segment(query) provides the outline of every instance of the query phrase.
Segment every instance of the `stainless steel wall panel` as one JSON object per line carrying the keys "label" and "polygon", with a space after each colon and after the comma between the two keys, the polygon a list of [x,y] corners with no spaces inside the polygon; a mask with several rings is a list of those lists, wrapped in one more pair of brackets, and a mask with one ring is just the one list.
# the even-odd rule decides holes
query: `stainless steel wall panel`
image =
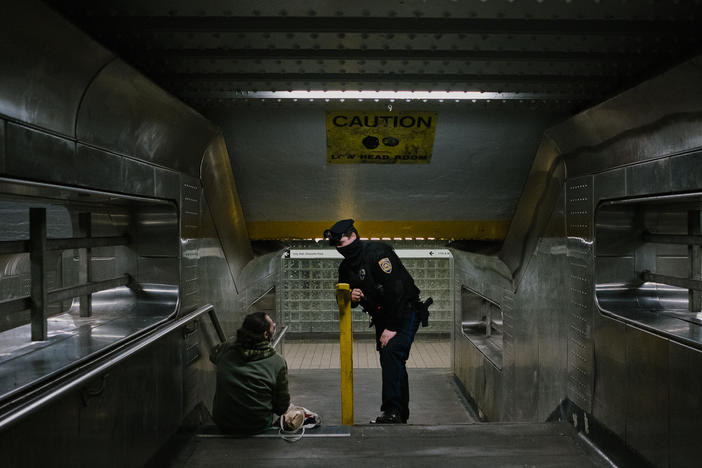
{"label": "stainless steel wall panel", "polygon": [[534,277],[538,262],[532,259],[527,269],[524,273],[522,284],[515,297],[515,308],[513,312],[514,348],[514,365],[511,383],[515,388],[514,407],[512,415],[514,421],[531,421],[536,420],[538,413],[537,405],[539,384],[539,341],[534,338],[539,336],[538,322],[539,305],[530,299],[535,298],[533,287],[536,281]]}
{"label": "stainless steel wall panel", "polygon": [[198,238],[200,231],[201,187],[198,179],[190,177],[183,177],[180,192],[181,233],[181,237],[185,239]]}
{"label": "stainless steel wall panel", "polygon": [[[601,146],[585,147],[569,153],[564,150],[563,156],[566,160],[569,168],[569,176],[573,177],[605,171],[617,166],[621,167],[643,162],[665,156],[670,156],[687,152],[691,148],[698,148],[702,143],[702,139],[696,130],[702,123],[702,117],[697,113],[675,115],[663,118],[647,127],[632,129],[607,141],[607,150],[603,152]],[[561,134],[561,143],[571,138],[568,134]],[[601,138],[601,134],[596,137]]]}
{"label": "stainless steel wall panel", "polygon": [[[551,129],[547,133],[554,135],[563,153],[570,153],[582,147],[595,146],[605,141],[612,140],[619,136],[622,141],[631,134],[631,140],[639,140],[650,148],[662,149],[686,145],[690,138],[659,139],[647,140],[642,138],[641,132],[651,137],[664,124],[675,119],[688,120],[695,117],[702,97],[698,84],[702,75],[698,57],[688,61],[660,75],[599,104],[588,110]],[[642,155],[637,146],[629,146],[628,153],[632,156]],[[692,131],[688,134],[692,136],[699,132]],[[621,161],[621,165],[633,161]],[[634,133],[633,129],[643,129]]]}
{"label": "stainless steel wall panel", "polygon": [[632,281],[636,281],[638,277],[635,266],[635,260],[633,254],[632,256],[612,257],[596,257],[595,264],[595,269],[597,272],[597,281],[598,285],[604,285],[609,284],[616,287],[613,285],[626,283]]}
{"label": "stainless steel wall panel", "polygon": [[118,192],[124,189],[122,168],[123,162],[123,157],[80,144],[77,144],[77,152],[78,170],[76,174],[77,184],[83,186],[108,191]]}
{"label": "stainless steel wall panel", "polygon": [[189,254],[181,257],[180,266],[181,304],[181,310],[186,311],[191,310],[199,305],[201,301],[200,293],[199,270],[199,265],[198,248],[201,243],[200,240],[193,240],[192,239],[182,241],[182,247],[183,251]]}
{"label": "stainless steel wall panel", "polygon": [[[650,309],[654,301],[648,297],[636,298],[619,292],[619,305],[605,294],[607,289],[616,290],[619,282],[637,285],[638,272],[645,269],[677,276],[687,275],[686,247],[641,242],[641,232],[686,233],[686,211],[671,212],[661,208],[640,210],[601,205],[596,227],[594,207],[604,201],[658,194],[701,190],[702,137],[698,129],[702,120],[699,80],[702,73],[698,59],[600,105],[547,131],[540,161],[548,154],[548,165],[542,167],[535,163],[529,180],[542,182],[526,185],[501,255],[514,277],[514,302],[503,299],[504,333],[501,417],[505,420],[542,419],[557,394],[560,380],[570,401],[622,439],[656,466],[686,466],[700,459],[694,451],[695,435],[700,433],[702,380],[698,352],[600,313],[596,303],[599,298],[604,309],[611,306]],[[557,235],[549,236],[542,221],[551,217],[552,208],[537,205],[547,191],[545,179],[550,177],[552,185],[560,180],[555,171],[561,161],[567,166],[565,260],[559,264]],[[468,278],[478,287],[486,289],[485,271],[462,264],[462,259],[455,255],[457,288]],[[455,373],[479,392],[481,387],[467,371],[473,368],[465,346],[456,344]],[[649,295],[662,301],[680,299],[668,288],[653,288]],[[562,350],[565,336],[565,374],[560,374],[558,350]],[[537,401],[538,410],[525,409],[526,402]],[[671,89],[680,90],[669,100]],[[535,354],[533,342],[541,343]],[[537,394],[529,386],[539,385]],[[486,393],[491,385],[486,377]],[[529,370],[538,375],[530,379]],[[534,219],[537,210],[541,221]]]}
{"label": "stainless steel wall panel", "polygon": [[123,185],[121,191],[126,193],[154,197],[154,167],[128,158],[124,158],[122,166],[122,179]]}
{"label": "stainless steel wall panel", "polygon": [[483,403],[482,407],[485,418],[489,421],[503,421],[502,413],[503,403],[503,391],[505,387],[503,383],[503,373],[488,361],[483,358],[483,369],[485,384],[485,394],[483,398]]}
{"label": "stainless steel wall panel", "polygon": [[69,185],[77,183],[77,162],[75,156],[75,144],[68,140],[12,123],[7,123],[5,174],[15,177]]}
{"label": "stainless steel wall panel", "polygon": [[238,287],[238,277],[244,267],[253,257],[247,228],[228,154],[223,138],[220,133],[211,143],[205,152],[202,163],[201,179],[207,204],[212,214],[212,218],[236,288]]}
{"label": "stainless steel wall panel", "polygon": [[85,404],[80,404],[80,464],[75,466],[106,466],[111,467],[142,466],[157,447],[163,444],[177,429],[183,416],[182,405],[183,390],[182,353],[173,352],[182,346],[182,329],[179,329],[137,354],[126,362],[93,381],[81,390]]}
{"label": "stainless steel wall panel", "polygon": [[92,233],[95,236],[121,236],[128,232],[131,221],[129,214],[124,212],[93,213],[91,217]]}
{"label": "stainless steel wall panel", "polygon": [[232,337],[241,324],[242,313],[236,301],[237,297],[232,279],[228,269],[226,259],[216,238],[208,238],[201,240],[199,248],[199,263],[198,270],[201,302],[213,304],[218,317],[227,337]]}
{"label": "stainless steel wall panel", "polygon": [[[463,382],[460,375],[462,371],[461,348],[462,344],[460,339],[458,339],[462,337],[460,318],[458,321],[454,320],[454,326],[452,331],[451,348],[452,346],[451,359],[451,367],[453,371],[457,378]],[[454,314],[455,317],[459,314]]]}
{"label": "stainless steel wall panel", "polygon": [[665,159],[634,165],[626,168],[627,186],[627,196],[633,196],[650,194],[655,193],[666,193],[672,191],[670,159]]}
{"label": "stainless steel wall panel", "polygon": [[139,283],[172,284],[179,284],[179,263],[178,258],[138,257],[138,267],[137,280]]}
{"label": "stainless steel wall panel", "polygon": [[656,262],[655,273],[677,277],[690,277],[690,260],[687,256],[681,257],[664,257],[656,256]]}
{"label": "stainless steel wall panel", "polygon": [[702,152],[698,151],[691,153],[670,158],[671,183],[675,191],[699,190],[702,186]]}
{"label": "stainless steel wall panel", "polygon": [[480,351],[459,331],[456,335],[458,339],[461,367],[457,375],[470,395],[476,403],[479,408],[484,411],[486,404],[485,398],[486,392],[492,391],[492,389],[486,389],[486,384],[484,372],[484,362],[486,360]]}
{"label": "stainless steel wall panel", "polygon": [[621,198],[626,196],[626,169],[620,168],[594,175],[593,183],[594,187],[594,204],[596,207],[600,200],[606,199]]}
{"label": "stainless steel wall panel", "polygon": [[175,205],[161,205],[157,207],[148,207],[140,210],[133,215],[130,233],[133,240],[130,246],[141,256],[150,257],[178,257],[180,252],[178,217]]}
{"label": "stainless steel wall panel", "polygon": [[[124,367],[120,366],[88,383],[83,390],[85,403],[80,412],[79,418],[80,434],[79,439],[84,449],[80,451],[81,466],[106,466],[110,468],[117,468],[120,464],[120,459],[128,448],[124,446],[124,436],[129,431],[128,422],[128,416],[134,406],[139,406],[141,398],[149,400],[149,395],[134,396],[136,401],[130,402],[131,406],[126,405],[125,394],[131,386],[139,386],[136,382],[128,386],[120,385],[120,382],[128,382],[128,375]],[[117,437],[106,437],[106,434],[113,434]]]}
{"label": "stainless steel wall panel", "polygon": [[657,256],[656,255],[656,246],[649,243],[646,243],[637,245],[636,252],[634,258],[635,265],[634,267],[636,271],[640,272],[648,270],[648,271],[655,272]]}
{"label": "stainless steel wall panel", "polygon": [[[651,232],[670,234],[688,235],[688,214],[686,210],[681,207],[678,211],[668,211],[661,213],[651,213],[650,217],[647,213],[644,217],[644,227]],[[663,258],[670,257],[688,256],[688,246],[682,245],[659,243],[655,243],[656,255]]]}
{"label": "stainless steel wall panel", "polygon": [[6,129],[7,123],[4,119],[0,119],[0,174],[6,174]]}
{"label": "stainless steel wall panel", "polygon": [[592,415],[622,440],[626,440],[626,420],[624,410],[628,396],[626,382],[622,374],[626,366],[626,344],[624,339],[626,326],[622,322],[597,314],[593,334],[593,339],[596,351],[595,356],[595,367],[597,371],[595,375]]}
{"label": "stainless steel wall panel", "polygon": [[227,337],[234,336],[236,330],[241,324],[241,312],[236,304],[237,298],[236,290],[231,273],[215,229],[210,210],[204,197],[201,197],[199,210],[201,214],[199,222],[201,236],[196,254],[198,261],[198,274],[201,302],[213,304],[217,315]]}
{"label": "stainless steel wall panel", "polygon": [[138,269],[136,257],[133,252],[128,247],[119,246],[115,247],[101,247],[92,249],[91,267],[91,281],[100,281],[114,278],[126,273],[136,277],[138,276]]}
{"label": "stainless steel wall panel", "polygon": [[542,421],[546,420],[564,399],[567,394],[567,375],[568,325],[565,319],[569,306],[568,294],[563,293],[568,290],[567,277],[561,273],[568,270],[568,262],[565,233],[565,190],[560,190],[551,218],[537,250],[537,261],[534,272],[531,276],[542,284],[535,286],[529,300],[537,311],[538,331],[538,379],[537,418]]}
{"label": "stainless steel wall panel", "polygon": [[[183,329],[184,339],[182,352],[183,356],[183,414],[189,414],[201,400],[205,396],[201,390],[214,387],[214,382],[216,382],[216,376],[214,371],[206,374],[215,380],[207,382],[202,379],[205,374],[204,370],[209,367],[211,369],[214,367],[208,362],[209,352],[211,348],[205,349],[202,343],[203,334],[201,331],[202,320],[196,320],[185,325]],[[206,403],[210,406],[211,399]]]}
{"label": "stainless steel wall panel", "polygon": [[124,435],[124,451],[120,466],[142,466],[157,447],[161,447],[178,428],[184,415],[182,408],[182,400],[183,396],[182,353],[177,352],[183,344],[182,329],[168,335],[160,342],[137,354],[129,363],[127,373],[128,385],[124,385],[121,391],[125,409],[127,413],[125,419],[127,430]]}
{"label": "stainless steel wall panel", "polygon": [[[257,257],[247,264],[239,275],[237,284],[239,293],[234,302],[234,309],[229,312],[228,320],[237,327],[242,323],[244,315],[258,310],[256,304],[268,295],[276,293],[276,285],[282,284],[280,279],[282,250]],[[320,307],[325,303],[324,293],[320,290],[316,293],[314,305],[316,310],[310,312],[317,319],[335,308]],[[291,324],[286,322],[284,311],[277,303],[274,320],[278,323],[279,328]],[[327,324],[321,325],[326,328]]]}
{"label": "stainless steel wall panel", "polygon": [[75,137],[75,123],[79,104],[85,90],[97,71],[114,57],[110,52],[37,0],[28,0],[21,2],[11,2],[4,5],[3,14],[0,18],[0,28],[3,32],[3,39],[0,43],[0,55],[4,64],[0,69],[0,114],[7,117],[71,137]]}
{"label": "stainless steel wall panel", "polygon": [[567,230],[566,234],[569,239],[575,239],[578,241],[573,243],[568,252],[568,256],[586,259],[590,259],[592,251],[593,227],[592,219],[594,210],[593,195],[593,178],[588,176],[573,179],[569,179],[566,185],[566,208]]}
{"label": "stainless steel wall panel", "polygon": [[531,258],[531,254],[550,219],[550,215],[561,191],[563,183],[566,177],[565,166],[560,158],[559,148],[549,136],[545,134],[535,156],[522,196],[519,201],[512,220],[499,257],[506,263],[515,276],[515,283],[518,284],[526,267],[525,263]]}
{"label": "stainless steel wall panel", "polygon": [[154,196],[161,199],[169,199],[177,202],[180,196],[181,180],[179,173],[171,170],[155,167],[154,170]]}
{"label": "stainless steel wall panel", "polygon": [[78,139],[85,143],[183,172],[191,176],[198,176],[203,152],[215,134],[214,127],[204,118],[157,86],[124,62],[116,59],[103,68],[87,90],[78,115],[76,133]]}
{"label": "stainless steel wall panel", "polygon": [[515,348],[515,335],[517,331],[515,324],[515,295],[510,288],[503,293],[502,309],[503,315],[503,355],[502,378],[502,415],[504,420],[511,421],[514,417],[515,400],[517,393],[514,386],[515,358],[516,353]]}
{"label": "stainless steel wall panel", "polygon": [[83,449],[79,436],[80,427],[79,418],[81,403],[79,393],[74,393],[63,399],[50,404],[39,414],[44,416],[43,421],[36,417],[20,421],[6,430],[0,432],[0,452],[3,466],[16,468],[49,466],[56,467],[81,467],[81,449]]}
{"label": "stainless steel wall panel", "polygon": [[669,366],[670,372],[668,381],[670,398],[670,467],[695,467],[699,465],[699,436],[702,432],[702,406],[699,401],[702,394],[702,371],[702,352],[674,342],[669,342]]}
{"label": "stainless steel wall panel", "polygon": [[[0,42],[0,53],[6,66],[0,70],[0,117],[0,150],[0,174],[7,177],[103,190],[105,194],[83,191],[73,199],[65,188],[37,189],[16,185],[13,194],[71,200],[77,212],[84,205],[105,205],[105,210],[93,215],[93,236],[130,234],[135,241],[129,246],[92,248],[91,280],[108,279],[128,272],[142,283],[168,284],[168,304],[140,302],[149,312],[156,304],[174,310],[178,298],[183,309],[213,302],[218,313],[230,317],[224,324],[231,336],[240,322],[242,297],[252,297],[275,282],[275,275],[246,279],[246,294],[238,298],[234,279],[253,256],[230,168],[227,177],[217,173],[208,180],[223,183],[232,203],[219,205],[205,216],[201,213],[200,171],[203,154],[217,132],[207,120],[171,96],[35,0],[9,4],[0,20],[4,40]],[[43,410],[0,435],[0,450],[12,466],[142,466],[153,452],[179,427],[186,413],[202,400],[211,401],[214,384],[213,369],[206,359],[213,342],[200,340],[196,352],[187,347],[181,330],[176,331],[79,390]],[[116,295],[113,291],[95,294],[95,303],[100,302],[137,332],[142,319],[127,319],[124,313],[133,312],[133,303],[126,304],[119,296],[132,296],[124,287]],[[109,194],[117,192],[171,200],[175,203],[147,210],[137,201],[120,204]],[[50,287],[76,281],[72,252],[66,252],[63,267],[50,272]],[[103,342],[117,327],[104,323],[87,346]],[[220,139],[211,147],[228,165],[228,157]],[[184,204],[183,185],[193,186],[193,203]],[[11,284],[14,292],[24,288],[21,275]],[[66,355],[74,352],[70,344],[55,354]],[[228,223],[229,229],[215,230],[214,223]],[[209,189],[215,194],[223,189],[215,183]],[[154,285],[144,284],[145,292],[153,291]],[[185,355],[199,358],[186,364]],[[177,286],[182,293],[179,298],[173,293]]]}
{"label": "stainless steel wall panel", "polygon": [[626,429],[626,443],[640,453],[655,466],[668,466],[669,458],[669,383],[669,345],[668,340],[628,325],[625,333],[626,353],[626,379],[627,397],[625,401]]}
{"label": "stainless steel wall panel", "polygon": [[562,193],[545,231],[546,235],[541,238],[533,257],[529,262],[516,294],[512,313],[514,341],[514,378],[507,384],[514,388],[514,401],[513,420],[546,420],[566,397],[567,347],[567,323],[559,317],[564,317],[568,308],[567,299],[571,293],[563,294],[567,289],[566,279],[562,273],[567,267],[567,262],[564,233],[563,200]]}
{"label": "stainless steel wall panel", "polygon": [[562,293],[567,290],[567,282],[565,277],[558,272],[567,271],[567,259],[565,253],[565,241],[563,237],[549,239],[550,255],[545,256],[538,273],[534,274],[548,285],[543,289],[535,291],[535,296],[533,300],[536,305],[538,328],[537,340],[538,346],[538,375],[537,420],[545,421],[565,398],[567,393],[568,327],[567,321],[562,319],[567,314],[568,306],[568,297]]}
{"label": "stainless steel wall panel", "polygon": [[[478,406],[490,420],[500,420],[505,417],[505,406],[512,412],[514,400],[513,379],[514,359],[513,346],[514,318],[510,315],[514,305],[509,269],[499,258],[450,249],[453,257],[454,269],[454,329],[452,330],[454,339],[454,372]],[[503,313],[503,331],[502,370],[496,370],[487,357],[462,333],[462,315],[459,311],[463,308],[461,291],[464,287],[500,305]],[[506,383],[507,377],[513,380]]]}
{"label": "stainless steel wall panel", "polygon": [[[199,281],[200,255],[199,249],[203,242],[201,238],[209,235],[202,232],[201,219],[201,191],[199,180],[193,177],[183,176],[180,182],[179,193],[181,219],[180,224],[181,239],[180,244],[181,269],[180,273],[181,295],[181,315],[198,307],[203,299],[201,295],[201,285]],[[219,309],[215,308],[215,313],[220,313]]]}
{"label": "stainless steel wall panel", "polygon": [[592,260],[593,222],[592,177],[569,179],[566,185],[566,197],[568,277],[570,303],[567,310],[568,332],[568,396],[574,403],[587,412],[591,411],[594,378],[592,333],[593,295],[593,271]]}
{"label": "stainless steel wall panel", "polygon": [[184,314],[193,310],[199,306],[202,300],[201,294],[201,285],[199,280],[200,274],[200,260],[198,256],[198,250],[202,242],[198,239],[185,239],[181,241],[182,254],[180,264],[180,284],[181,294],[180,313]]}

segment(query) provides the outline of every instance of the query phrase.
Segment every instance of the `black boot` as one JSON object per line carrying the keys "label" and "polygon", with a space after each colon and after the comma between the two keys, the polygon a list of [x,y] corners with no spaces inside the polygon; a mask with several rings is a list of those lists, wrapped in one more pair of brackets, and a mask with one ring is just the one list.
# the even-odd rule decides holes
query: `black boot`
{"label": "black boot", "polygon": [[382,413],[382,414],[375,418],[375,420],[371,420],[370,423],[377,424],[399,424],[403,423],[401,416],[397,410],[389,410]]}

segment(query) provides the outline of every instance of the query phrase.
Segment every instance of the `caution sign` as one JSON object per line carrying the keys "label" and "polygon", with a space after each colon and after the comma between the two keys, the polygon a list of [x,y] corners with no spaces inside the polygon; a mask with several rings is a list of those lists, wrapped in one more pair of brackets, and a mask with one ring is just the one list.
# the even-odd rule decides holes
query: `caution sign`
{"label": "caution sign", "polygon": [[326,117],[327,145],[327,163],[380,163],[384,164],[405,163],[417,163],[428,164],[431,159],[437,119],[437,112],[380,112],[328,111]]}

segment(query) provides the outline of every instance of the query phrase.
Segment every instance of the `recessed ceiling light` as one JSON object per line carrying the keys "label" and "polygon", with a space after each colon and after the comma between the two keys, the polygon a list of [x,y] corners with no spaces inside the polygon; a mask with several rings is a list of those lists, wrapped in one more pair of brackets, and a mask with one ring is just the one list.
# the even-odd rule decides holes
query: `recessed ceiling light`
{"label": "recessed ceiling light", "polygon": [[323,99],[327,102],[333,99],[337,99],[342,102],[346,99],[355,99],[361,101],[365,99],[371,99],[375,101],[386,100],[393,103],[397,98],[408,102],[415,101],[438,101],[451,100],[460,101],[467,100],[472,102],[497,99],[507,100],[542,99],[548,96],[537,93],[484,92],[478,91],[395,91],[389,90],[385,91],[365,90],[356,91],[346,90],[292,90],[288,91],[238,91],[229,97],[236,99],[291,99],[295,101],[299,99]]}

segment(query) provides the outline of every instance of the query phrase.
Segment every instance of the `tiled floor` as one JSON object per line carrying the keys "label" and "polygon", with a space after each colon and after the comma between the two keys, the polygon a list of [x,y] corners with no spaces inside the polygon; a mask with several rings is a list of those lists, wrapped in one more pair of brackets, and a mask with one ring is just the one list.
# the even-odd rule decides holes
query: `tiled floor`
{"label": "tiled floor", "polygon": [[[318,341],[314,342],[296,341],[289,341],[284,344],[283,354],[287,361],[289,369],[328,369],[339,368],[339,343],[332,341]],[[413,343],[407,363],[407,368],[448,368],[450,364],[450,340],[418,340]],[[358,340],[353,342],[353,358],[354,368],[379,368],[378,354],[375,348],[375,341],[369,340]]]}

